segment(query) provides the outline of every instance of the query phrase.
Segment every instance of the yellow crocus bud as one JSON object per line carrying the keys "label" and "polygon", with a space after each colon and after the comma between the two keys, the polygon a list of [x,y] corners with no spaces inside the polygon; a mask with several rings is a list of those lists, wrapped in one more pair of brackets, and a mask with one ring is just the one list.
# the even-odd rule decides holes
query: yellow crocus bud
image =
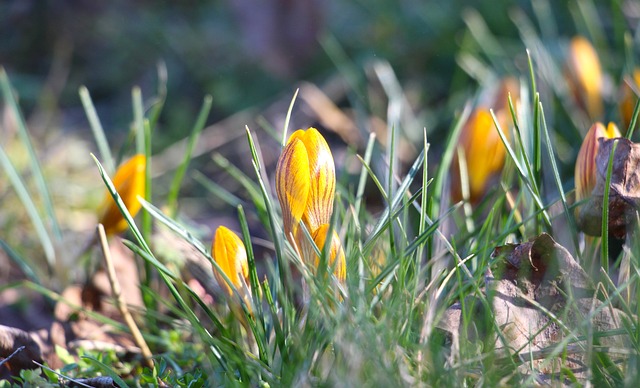
{"label": "yellow crocus bud", "polygon": [[[219,226],[216,231],[212,245],[212,250],[213,258],[220,268],[229,279],[235,289],[238,290],[243,298],[249,294],[244,291],[249,285],[249,273],[246,249],[241,239],[232,231],[224,226]],[[219,286],[229,294],[229,296],[233,296],[233,290],[217,268],[214,268],[214,274]]]}
{"label": "yellow crocus bud", "polygon": [[[460,137],[460,149],[466,161],[470,199],[472,203],[479,201],[484,195],[492,182],[499,177],[505,161],[506,151],[503,143],[495,127],[493,120],[489,111],[484,109],[477,109],[463,127]],[[459,160],[455,157],[453,165],[452,192],[452,198],[455,203],[462,199],[462,186]],[[503,130],[507,136],[507,132],[501,124]],[[501,116],[505,113],[500,111]]]}
{"label": "yellow crocus bud", "polygon": [[[323,249],[332,215],[336,181],[334,160],[327,142],[315,128],[310,128],[306,130],[298,130],[291,135],[279,159],[276,172],[276,181],[277,195],[282,209],[285,235],[306,265],[317,268],[319,259],[310,242],[299,227],[301,221],[312,237],[317,247]],[[331,241],[329,256],[330,266],[339,280],[344,282],[346,275],[345,256],[338,236],[334,231]]]}
{"label": "yellow crocus bud", "polygon": [[[624,129],[628,128],[630,124],[632,117],[635,104],[638,98],[635,92],[629,84],[624,80],[621,87],[620,100],[620,112]],[[630,80],[634,87],[636,91],[640,89],[640,68],[636,68],[633,73],[632,79]]]}
{"label": "yellow crocus bud", "polygon": [[[112,181],[115,188],[132,217],[139,212],[141,205],[136,197],[144,195],[145,189],[145,181],[146,159],[144,154],[137,154],[131,158],[118,169]],[[128,225],[112,197],[110,193],[107,193],[102,207],[104,210],[100,219],[99,223],[103,224],[107,235],[111,235],[119,233],[127,229]]]}
{"label": "yellow crocus bud", "polygon": [[599,146],[598,138],[612,138],[621,137],[620,131],[614,123],[609,123],[606,129],[601,122],[597,122],[591,126],[584,139],[578,154],[575,166],[575,179],[576,203],[589,197],[596,183],[596,168],[595,161]]}
{"label": "yellow crocus bud", "polygon": [[312,234],[320,225],[329,223],[332,215],[335,192],[335,168],[332,154],[326,141],[314,127],[306,130],[298,130],[291,135],[278,161],[276,172],[276,184],[277,194],[282,210],[285,235],[300,254],[298,226],[301,220]]}
{"label": "yellow crocus bud", "polygon": [[603,110],[601,92],[602,94],[603,77],[600,63],[598,55],[595,49],[587,39],[578,35],[571,40],[567,57],[566,67],[569,85],[575,98],[578,103],[589,115],[593,120],[601,117]]}
{"label": "yellow crocus bud", "polygon": [[[344,282],[346,278],[346,264],[345,255],[339,237],[335,231],[333,231],[329,249],[330,249],[328,256],[328,266],[330,270],[332,269],[336,277],[340,282]],[[323,224],[313,232],[312,236],[315,244],[321,251],[325,245],[328,232],[330,228],[329,224]],[[315,257],[314,263],[316,268],[319,264],[319,257],[314,252],[309,255],[311,257]]]}

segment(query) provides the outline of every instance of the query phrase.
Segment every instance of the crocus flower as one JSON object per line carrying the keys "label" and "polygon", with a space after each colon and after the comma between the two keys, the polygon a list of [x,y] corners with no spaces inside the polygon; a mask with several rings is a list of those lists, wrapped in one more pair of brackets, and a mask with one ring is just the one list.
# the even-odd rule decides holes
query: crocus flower
{"label": "crocus flower", "polygon": [[595,161],[599,146],[598,137],[611,138],[622,137],[617,127],[614,123],[609,123],[606,129],[601,122],[597,122],[591,126],[583,141],[576,160],[575,169],[576,203],[589,197],[596,183],[596,170]]}
{"label": "crocus flower", "polygon": [[212,245],[212,252],[213,258],[220,268],[229,279],[231,283],[231,286],[216,268],[214,268],[214,274],[218,283],[223,290],[226,290],[229,296],[233,296],[233,291],[232,286],[242,294],[249,283],[249,275],[246,249],[241,239],[232,231],[224,226],[219,226],[216,231]]}
{"label": "crocus flower", "polygon": [[[333,210],[333,204],[335,193],[335,168],[333,158],[328,145],[320,133],[314,127],[306,130],[298,130],[291,135],[278,161],[276,173],[276,181],[277,195],[282,208],[284,229],[285,235],[305,264],[312,266],[317,266],[317,257],[309,245],[310,243],[300,228],[300,222],[304,225],[311,235],[322,241],[323,245],[317,245],[322,249]],[[334,249],[334,244],[340,244],[339,240],[334,233],[331,245],[330,262],[338,261],[338,266],[335,270],[336,275],[339,279],[344,280],[344,259],[340,260],[341,249]]]}
{"label": "crocus flower", "polygon": [[571,40],[567,57],[566,68],[569,81],[569,85],[576,100],[585,111],[594,119],[601,117],[603,109],[601,93],[602,93],[603,78],[599,58],[597,53],[589,41],[585,37],[577,36]]}
{"label": "crocus flower", "polygon": [[[145,193],[145,176],[146,162],[145,155],[141,154],[137,154],[130,159],[118,169],[112,181],[130,214],[134,216],[139,212],[141,205],[137,198]],[[104,202],[103,206],[104,211],[100,219],[99,223],[103,224],[107,235],[117,234],[127,229],[128,225],[112,197],[110,193],[107,193]]]}
{"label": "crocus flower", "polygon": [[492,93],[488,93],[486,97],[471,115],[463,127],[459,139],[459,150],[466,163],[468,181],[463,183],[459,156],[453,159],[451,186],[451,198],[455,203],[463,199],[462,186],[467,185],[469,189],[470,203],[477,203],[500,176],[506,157],[506,150],[495,126],[489,109],[493,109],[497,120],[505,136],[509,139],[511,118],[508,102],[510,95],[514,106],[517,110],[519,95],[519,83],[514,77],[504,77]]}
{"label": "crocus flower", "polygon": [[[623,130],[629,127],[631,121],[634,108],[638,97],[635,92],[629,84],[624,80],[621,87],[620,100],[620,112],[622,120],[623,126],[624,124]],[[636,91],[640,89],[640,68],[636,68],[633,73],[630,81],[635,88]]]}
{"label": "crocus flower", "polygon": [[[460,150],[463,154],[466,162],[470,200],[473,204],[482,198],[493,181],[498,177],[502,170],[505,161],[506,151],[493,122],[490,112],[484,109],[478,109],[471,116],[463,128],[460,137]],[[455,203],[462,199],[462,186],[459,160],[455,157],[453,166],[452,193],[452,198]]]}

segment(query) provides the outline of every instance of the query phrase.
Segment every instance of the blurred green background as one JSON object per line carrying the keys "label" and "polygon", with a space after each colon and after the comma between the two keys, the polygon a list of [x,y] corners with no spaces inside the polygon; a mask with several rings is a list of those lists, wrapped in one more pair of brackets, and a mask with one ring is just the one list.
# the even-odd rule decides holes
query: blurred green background
{"label": "blurred green background", "polygon": [[63,127],[85,126],[77,92],[80,84],[88,87],[107,130],[126,128],[130,119],[130,89],[139,84],[146,95],[154,93],[157,83],[157,63],[164,62],[168,73],[168,96],[162,118],[168,140],[185,136],[205,94],[212,94],[214,101],[210,121],[216,121],[244,108],[263,104],[282,92],[291,93],[296,80],[322,81],[337,72],[337,65],[322,42],[336,41],[357,67],[374,58],[388,60],[403,84],[420,107],[436,109],[444,105],[457,91],[463,91],[467,98],[476,82],[458,66],[456,59],[461,50],[476,51],[470,44],[468,24],[475,19],[482,20],[497,39],[495,47],[485,47],[489,54],[506,57],[509,61],[500,70],[514,66],[513,57],[524,55],[524,46],[512,17],[517,9],[533,20],[547,12],[554,19],[544,21],[547,34],[571,36],[583,26],[577,25],[584,4],[597,10],[605,20],[619,2],[551,1],[468,1],[394,1],[372,0],[351,1],[291,0],[178,1],[81,1],[14,0],[0,2],[0,62],[7,70],[27,112],[37,108],[53,111],[63,107]]}

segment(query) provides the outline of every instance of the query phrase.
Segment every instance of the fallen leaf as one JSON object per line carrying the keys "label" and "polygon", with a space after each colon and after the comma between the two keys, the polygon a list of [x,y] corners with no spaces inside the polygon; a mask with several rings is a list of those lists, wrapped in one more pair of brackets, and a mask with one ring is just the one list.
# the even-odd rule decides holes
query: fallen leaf
{"label": "fallen leaf", "polygon": [[[625,358],[605,349],[623,349],[628,338],[622,334],[610,335],[596,335],[621,328],[622,322],[626,317],[624,313],[601,301],[589,277],[567,250],[556,242],[547,234],[542,234],[530,242],[519,244],[511,244],[495,248],[492,255],[496,260],[495,268],[486,270],[484,293],[483,297],[470,297],[464,302],[473,308],[473,321],[465,324],[464,313],[460,314],[458,304],[450,307],[438,327],[440,331],[450,332],[447,337],[478,344],[486,352],[496,351],[498,361],[512,361],[519,365],[517,369],[523,380],[532,374],[538,383],[570,384],[557,372],[569,370],[583,384],[593,373],[594,369],[605,368],[606,362],[596,362],[592,360],[608,358],[616,362],[623,362]],[[615,377],[615,373],[603,374]]]}

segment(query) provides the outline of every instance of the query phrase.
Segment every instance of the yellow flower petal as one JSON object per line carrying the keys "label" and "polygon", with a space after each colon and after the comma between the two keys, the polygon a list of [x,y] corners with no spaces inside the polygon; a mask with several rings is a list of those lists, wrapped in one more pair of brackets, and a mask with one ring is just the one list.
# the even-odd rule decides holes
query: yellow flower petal
{"label": "yellow flower petal", "polygon": [[603,78],[598,54],[589,41],[583,37],[577,36],[571,41],[567,58],[567,68],[569,75],[569,82],[575,98],[589,114],[592,119],[596,119],[601,117],[603,109],[601,96],[602,90]]}
{"label": "yellow flower petal", "polygon": [[[146,160],[145,155],[137,154],[130,159],[118,169],[112,181],[116,189],[123,201],[131,216],[135,216],[141,208],[141,204],[136,197],[144,195],[145,189],[145,178]],[[102,208],[105,209],[99,222],[103,224],[105,229],[106,234],[110,235],[119,233],[125,230],[128,226],[110,193],[107,192]]]}
{"label": "yellow flower petal", "polygon": [[[482,198],[492,180],[501,173],[506,155],[506,150],[494,125],[490,112],[484,109],[478,109],[464,126],[460,138],[461,147],[466,161],[471,202],[475,202]],[[462,199],[459,163],[457,157],[454,161],[454,173],[452,181],[452,198],[456,202]],[[505,131],[505,127],[501,128]]]}
{"label": "yellow flower petal", "polygon": [[[249,284],[248,279],[248,266],[246,250],[242,241],[236,234],[224,226],[220,226],[216,231],[212,246],[213,258],[237,290],[242,290],[244,284]],[[233,295],[233,290],[225,280],[218,270],[214,268],[214,274],[221,288],[226,289],[229,295]]]}
{"label": "yellow flower petal", "polygon": [[310,189],[308,197],[306,210],[303,214],[303,220],[311,232],[317,229],[320,225],[329,223],[332,215],[336,181],[334,160],[329,147],[323,136],[314,128],[308,128],[299,138],[304,144],[309,159]]}
{"label": "yellow flower petal", "polygon": [[310,188],[309,159],[306,148],[301,140],[293,138],[286,145],[278,161],[276,172],[276,186],[277,194],[282,210],[285,235],[295,247],[293,237],[296,233],[297,226],[306,208]]}
{"label": "yellow flower petal", "polygon": [[[333,231],[329,255],[329,269],[332,270],[336,277],[340,282],[344,282],[346,278],[346,261],[345,256],[339,237],[335,231]],[[321,251],[325,245],[326,240],[329,229],[329,224],[323,224],[313,232],[312,236],[315,244]],[[319,264],[319,258],[314,251],[313,255],[315,258],[314,262],[316,269]]]}

